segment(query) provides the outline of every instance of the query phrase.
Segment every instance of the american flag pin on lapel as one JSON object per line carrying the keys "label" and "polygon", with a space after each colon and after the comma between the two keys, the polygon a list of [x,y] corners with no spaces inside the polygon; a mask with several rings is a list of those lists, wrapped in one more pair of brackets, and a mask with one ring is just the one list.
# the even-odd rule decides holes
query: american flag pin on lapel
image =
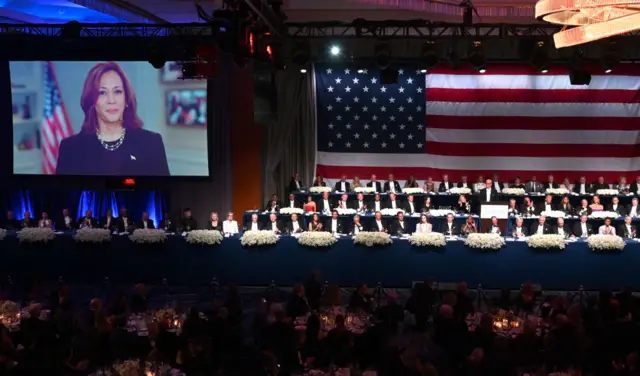
{"label": "american flag pin on lapel", "polygon": [[136,160],[136,157],[134,155],[130,155],[131,160]]}

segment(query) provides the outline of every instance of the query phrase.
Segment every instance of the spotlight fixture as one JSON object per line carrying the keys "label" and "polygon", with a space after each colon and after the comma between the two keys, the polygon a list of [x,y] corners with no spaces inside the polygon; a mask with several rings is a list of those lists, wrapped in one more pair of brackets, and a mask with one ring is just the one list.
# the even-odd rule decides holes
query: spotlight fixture
{"label": "spotlight fixture", "polygon": [[620,61],[618,50],[618,46],[615,41],[611,41],[602,46],[601,56],[601,64],[603,68],[604,72],[608,74],[612,72],[619,63]]}
{"label": "spotlight fixture", "polygon": [[303,68],[301,70],[300,68],[300,73],[305,74],[307,73],[307,69]]}
{"label": "spotlight fixture", "polygon": [[334,45],[330,47],[329,51],[332,56],[339,56],[341,52],[340,46]]}
{"label": "spotlight fixture", "polygon": [[584,67],[582,56],[582,51],[576,51],[574,57],[570,60],[569,65],[569,76],[571,85],[589,85],[591,81],[591,75]]}
{"label": "spotlight fixture", "polygon": [[544,41],[538,41],[534,45],[530,61],[533,66],[542,73],[547,73],[548,71],[550,59],[548,50],[546,45]]}
{"label": "spotlight fixture", "polygon": [[381,69],[384,69],[390,66],[392,61],[391,56],[391,49],[389,43],[385,41],[382,41],[377,43],[374,49],[374,60],[377,66]]}
{"label": "spotlight fixture", "polygon": [[436,66],[440,61],[437,54],[435,42],[433,40],[429,40],[424,43],[422,48],[421,59],[422,63],[427,69]]}
{"label": "spotlight fixture", "polygon": [[160,69],[164,67],[166,61],[160,52],[156,51],[152,51],[150,54],[149,60],[148,60],[151,65],[156,69]]}
{"label": "spotlight fixture", "polygon": [[295,45],[293,51],[292,55],[292,59],[293,63],[299,66],[305,66],[310,62],[309,44],[300,43]]}
{"label": "spotlight fixture", "polygon": [[468,56],[468,62],[481,73],[486,73],[486,60],[482,43],[481,41],[474,41],[469,51]]}

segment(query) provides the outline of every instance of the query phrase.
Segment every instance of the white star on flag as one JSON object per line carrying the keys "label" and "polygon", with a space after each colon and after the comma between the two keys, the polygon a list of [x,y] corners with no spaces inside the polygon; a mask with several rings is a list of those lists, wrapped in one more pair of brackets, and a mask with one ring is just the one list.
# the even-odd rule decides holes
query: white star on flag
{"label": "white star on flag", "polygon": [[375,115],[373,115],[372,118],[373,121],[375,121],[379,118]]}
{"label": "white star on flag", "polygon": [[342,78],[336,78],[335,80],[336,84],[340,84],[342,80],[340,79]]}
{"label": "white star on flag", "polygon": [[342,98],[341,97],[337,97],[335,98],[336,102],[341,102]]}
{"label": "white star on flag", "polygon": [[344,145],[348,148],[352,147],[351,146],[351,143],[349,142],[348,142]]}
{"label": "white star on flag", "polygon": [[365,105],[362,109],[363,112],[367,112],[368,111],[368,107],[366,106]]}
{"label": "white star on flag", "polygon": [[359,139],[360,137],[361,136],[357,133],[355,133],[354,136],[354,138]]}
{"label": "white star on flag", "polygon": [[411,134],[407,135],[407,138],[410,140],[414,139],[413,138],[413,136],[414,135]]}
{"label": "white star on flag", "polygon": [[328,74],[332,74],[332,69],[330,68],[328,69],[326,69],[326,73]]}
{"label": "white star on flag", "polygon": [[373,133],[372,135],[372,139],[377,139],[378,136],[377,133]]}
{"label": "white star on flag", "polygon": [[328,111],[332,111],[333,110],[333,106],[329,105],[328,104],[327,109]]}
{"label": "white star on flag", "polygon": [[337,133],[336,136],[336,138],[341,139],[342,138],[342,134],[341,133]]}
{"label": "white star on flag", "polygon": [[334,128],[334,124],[333,123],[329,123],[328,126],[329,129],[333,129]]}
{"label": "white star on flag", "polygon": [[351,129],[352,125],[349,123],[348,123],[345,125],[346,129]]}
{"label": "white star on flag", "polygon": [[408,84],[412,84],[413,83],[413,79],[412,78],[408,78],[407,80]]}
{"label": "white star on flag", "polygon": [[399,112],[403,112],[405,108],[402,106],[401,106],[398,108]]}
{"label": "white star on flag", "polygon": [[395,103],[395,98],[391,97],[389,99],[390,103]]}
{"label": "white star on flag", "polygon": [[390,139],[395,139],[396,135],[393,133],[389,135]]}
{"label": "white star on flag", "polygon": [[370,126],[367,122],[366,124],[365,122],[364,127],[365,130],[370,128]]}
{"label": "white star on flag", "polygon": [[369,143],[367,142],[366,141],[363,145],[364,148],[368,148],[369,147]]}
{"label": "white star on flag", "polygon": [[418,143],[417,146],[418,148],[422,148],[423,144],[424,143]]}
{"label": "white star on flag", "polygon": [[351,74],[350,73],[350,68],[349,70],[348,68],[344,70],[345,75]]}
{"label": "white star on flag", "polygon": [[356,114],[355,116],[354,114],[354,120],[359,120],[360,116]]}
{"label": "white star on flag", "polygon": [[328,92],[333,92],[334,90],[335,89],[331,86],[330,85],[327,89]]}
{"label": "white star on flag", "polygon": [[359,98],[358,97],[354,97],[353,99],[355,103],[358,103],[359,102]]}
{"label": "white star on flag", "polygon": [[370,89],[366,86],[364,87],[363,88],[363,92],[368,92],[369,90]]}
{"label": "white star on flag", "polygon": [[351,90],[351,89],[348,85],[345,89],[346,92],[350,92]]}
{"label": "white star on flag", "polygon": [[399,88],[399,93],[404,93],[405,89],[402,87]]}
{"label": "white star on flag", "polygon": [[331,143],[330,141],[328,144],[329,147],[332,147],[333,145],[332,141]]}
{"label": "white star on flag", "polygon": [[376,78],[372,78],[371,81],[372,85],[373,84],[377,83],[377,79]]}
{"label": "white star on flag", "polygon": [[381,92],[384,93],[386,92],[386,87],[382,86],[381,88]]}
{"label": "white star on flag", "polygon": [[405,144],[404,143],[400,143],[399,146],[400,148],[404,148]]}
{"label": "white star on flag", "polygon": [[402,124],[400,126],[399,124],[399,129],[402,130],[404,130],[406,126],[407,125]]}
{"label": "white star on flag", "polygon": [[382,148],[386,148],[387,144],[386,142],[382,142],[381,146]]}
{"label": "white star on flag", "polygon": [[372,98],[372,103],[377,103],[377,98],[373,97]]}
{"label": "white star on flag", "polygon": [[386,108],[387,107],[383,106],[379,109],[381,109],[381,112],[386,112]]}
{"label": "white star on flag", "polygon": [[359,79],[357,78],[353,78],[353,80],[352,80],[354,84],[358,84],[359,83]]}
{"label": "white star on flag", "polygon": [[351,107],[349,106],[345,106],[345,111],[348,112],[350,111]]}
{"label": "white star on flag", "polygon": [[391,116],[389,117],[390,121],[393,121],[391,122],[395,121],[395,116]]}
{"label": "white star on flag", "polygon": [[404,70],[403,69],[399,69],[398,72],[399,75],[403,75],[404,74]]}

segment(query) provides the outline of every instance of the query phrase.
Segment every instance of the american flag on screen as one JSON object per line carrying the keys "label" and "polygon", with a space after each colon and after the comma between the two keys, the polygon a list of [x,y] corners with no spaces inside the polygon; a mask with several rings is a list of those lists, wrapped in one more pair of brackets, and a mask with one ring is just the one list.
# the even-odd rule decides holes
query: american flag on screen
{"label": "american flag on screen", "polygon": [[601,175],[611,184],[621,176],[633,177],[640,172],[640,69],[625,64],[607,75],[600,68],[593,68],[590,86],[572,86],[565,66],[552,67],[547,74],[538,73],[528,64],[499,64],[488,68],[484,75],[469,67],[453,70],[441,65],[424,74],[413,66],[398,66],[398,84],[381,85],[379,70],[368,66],[316,66],[317,132],[317,174],[334,181],[344,173],[350,178],[358,176],[366,182],[373,173],[382,181],[392,172],[399,181],[413,173],[419,181],[431,176],[436,182],[446,172],[454,182],[466,175],[473,182],[479,174],[488,177],[497,172],[505,182],[519,175],[526,180],[536,174],[541,181],[549,174],[576,180],[582,175],[594,180]]}
{"label": "american flag on screen", "polygon": [[53,62],[44,62],[44,112],[43,123],[41,127],[41,149],[43,153],[43,174],[55,174],[58,156],[60,142],[65,138],[74,134],[68,115],[60,94],[60,89],[56,77]]}

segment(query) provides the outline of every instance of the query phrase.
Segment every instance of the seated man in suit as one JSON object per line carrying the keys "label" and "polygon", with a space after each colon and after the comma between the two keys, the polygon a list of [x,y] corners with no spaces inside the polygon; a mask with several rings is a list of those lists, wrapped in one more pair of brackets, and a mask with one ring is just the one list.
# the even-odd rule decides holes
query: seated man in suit
{"label": "seated man in suit", "polygon": [[62,216],[56,220],[56,227],[58,230],[65,231],[70,231],[76,228],[75,222],[73,217],[70,214],[69,209],[65,208],[62,211]]}
{"label": "seated man in suit", "polygon": [[229,212],[227,216],[227,218],[223,223],[223,232],[224,234],[233,235],[238,233],[239,231],[238,224],[236,220],[234,220],[234,214],[233,212]]}
{"label": "seated man in suit", "polygon": [[338,202],[336,206],[336,208],[343,209],[349,209],[350,207],[349,203],[348,202],[348,196],[347,194],[343,194]]}
{"label": "seated man in suit", "polygon": [[289,234],[294,234],[303,232],[303,226],[301,222],[299,221],[298,216],[297,214],[293,213],[291,215],[287,230]]}
{"label": "seated man in suit", "polygon": [[606,217],[608,218],[605,218],[604,223],[599,229],[598,233],[601,235],[616,235],[616,231],[614,227],[611,224],[611,218]]}
{"label": "seated man in suit", "polygon": [[632,217],[636,217],[640,216],[640,206],[638,198],[633,198],[631,203],[628,208],[626,212],[626,214]]}
{"label": "seated man in suit", "polygon": [[121,208],[119,213],[120,215],[117,219],[117,228],[119,232],[132,232],[135,228],[133,220],[128,216],[128,212],[126,208]]}
{"label": "seated man in suit", "polygon": [[20,227],[23,228],[28,228],[35,227],[37,226],[37,222],[32,218],[31,217],[31,213],[27,211],[23,213],[23,218],[20,222]]}
{"label": "seated man in suit", "polygon": [[587,238],[588,236],[593,234],[593,229],[591,224],[587,223],[588,217],[586,214],[580,216],[580,222],[575,224],[573,227],[573,237]]}
{"label": "seated man in suit", "polygon": [[15,218],[14,213],[12,210],[8,210],[10,211],[7,211],[6,218],[3,223],[3,228],[7,230],[16,230],[20,228],[20,221],[19,221]]}
{"label": "seated man in suit", "polygon": [[146,212],[143,212],[142,218],[138,223],[135,228],[142,229],[155,229],[155,225],[153,220],[149,218],[149,213],[145,211]]}
{"label": "seated man in suit", "polygon": [[419,213],[420,213],[420,209],[418,205],[414,200],[414,196],[413,195],[409,195],[408,197],[407,195],[407,202],[404,209],[408,214]]}
{"label": "seated man in suit", "polygon": [[592,193],[597,193],[598,190],[605,189],[610,189],[610,185],[606,183],[605,182],[604,177],[600,176],[601,177],[598,177],[597,181],[592,187]]}
{"label": "seated man in suit", "polygon": [[96,228],[97,226],[97,220],[92,216],[92,212],[91,210],[87,210],[84,217],[78,220],[78,227],[79,229],[86,228]]}
{"label": "seated man in suit", "polygon": [[468,177],[466,176],[462,176],[461,179],[461,181],[457,183],[457,187],[460,188],[467,188],[471,190],[471,193],[473,193],[473,185],[468,182]]}
{"label": "seated man in suit", "polygon": [[364,199],[364,197],[363,193],[358,193],[357,196],[356,200],[353,206],[356,211],[360,213],[363,213],[367,211],[368,207],[367,203]]}
{"label": "seated man in suit", "polygon": [[113,217],[113,213],[112,209],[108,209],[105,216],[102,218],[100,223],[102,227],[102,228],[112,230],[117,227],[117,220]]}
{"label": "seated man in suit", "polygon": [[333,234],[343,234],[343,227],[337,210],[333,210],[331,214],[331,218],[328,220],[324,226],[325,231],[327,231]]}
{"label": "seated man in suit", "polygon": [[592,192],[592,188],[591,185],[586,182],[586,176],[582,176],[578,179],[580,180],[575,184],[573,188],[573,192],[579,194],[583,195],[588,194]]}
{"label": "seated man in suit", "polygon": [[530,230],[530,235],[537,235],[548,234],[552,233],[551,227],[549,225],[546,221],[546,217],[541,215],[538,219],[538,221],[533,223]]}
{"label": "seated man in suit", "polygon": [[265,206],[265,211],[273,213],[273,212],[277,213],[280,209],[280,205],[278,200],[278,196],[274,193],[271,198],[267,203]]}
{"label": "seated man in suit", "polygon": [[553,229],[553,234],[562,235],[560,236],[566,237],[570,237],[572,233],[569,228],[565,223],[564,218],[557,218],[557,223],[555,227]]}
{"label": "seated man in suit", "polygon": [[479,199],[481,203],[489,203],[494,202],[498,200],[498,195],[497,191],[493,188],[493,181],[490,179],[486,179],[485,184],[486,188],[482,189],[479,193]]}
{"label": "seated man in suit", "polygon": [[192,213],[190,208],[186,208],[183,213],[183,217],[181,220],[181,227],[182,231],[184,231],[189,232],[189,231],[198,229],[198,226],[196,220],[192,217]]}
{"label": "seated man in suit", "polygon": [[632,223],[632,218],[629,216],[625,216],[624,221],[624,223],[619,227],[618,231],[618,235],[624,238],[632,239],[637,237],[637,233],[636,228]]}
{"label": "seated man in suit", "polygon": [[377,181],[377,178],[375,174],[373,174],[372,173],[370,182],[365,185],[368,187],[374,187],[376,193],[378,192],[382,192],[382,185],[381,183]]}
{"label": "seated man in suit", "polygon": [[612,198],[612,202],[609,206],[608,204],[607,210],[613,212],[617,213],[620,217],[626,214],[625,211],[626,211],[624,207],[620,204],[619,199],[616,195]]}
{"label": "seated man in suit", "polygon": [[557,189],[561,186],[556,182],[555,183],[555,179],[553,175],[548,175],[547,183],[544,185],[544,189]]}
{"label": "seated man in suit", "polygon": [[381,212],[377,211],[376,210],[374,223],[371,229],[371,231],[380,232],[388,232],[388,230],[386,224],[382,218],[382,216]]}
{"label": "seated man in suit", "polygon": [[551,195],[546,195],[545,198],[544,202],[539,205],[537,209],[537,213],[535,214],[539,215],[544,212],[549,212],[555,210],[555,206],[552,201],[553,201],[553,196]]}
{"label": "seated man in suit", "polygon": [[263,228],[259,221],[259,217],[257,213],[253,213],[251,216],[251,222],[247,224],[245,224],[245,231],[261,231]]}
{"label": "seated man in suit", "polygon": [[38,227],[41,228],[52,228],[53,226],[51,219],[49,218],[47,213],[42,211],[41,218],[38,222]]}
{"label": "seated man in suit", "polygon": [[370,204],[369,206],[371,211],[375,213],[376,212],[378,212],[385,208],[385,207],[382,202],[381,197],[379,194],[375,194],[374,199]]}
{"label": "seated man in suit", "polygon": [[526,196],[525,195],[524,199],[520,212],[525,216],[531,216],[536,215],[537,211],[538,213],[538,208],[536,208],[535,204],[531,198],[532,197]]}
{"label": "seated man in suit", "polygon": [[503,182],[499,181],[499,175],[496,173],[494,173],[493,176],[493,188],[500,194],[505,187]]}
{"label": "seated man in suit", "polygon": [[398,213],[393,227],[393,231],[395,235],[400,236],[411,233],[411,231],[408,226],[404,218],[404,214],[401,212],[399,213]]}
{"label": "seated man in suit", "polygon": [[523,184],[521,179],[520,176],[516,176],[516,177],[511,184],[510,182],[509,188],[524,189],[525,189],[525,185]]}
{"label": "seated man in suit", "polygon": [[333,208],[330,201],[329,194],[328,192],[323,192],[321,198],[317,204],[317,208],[318,212],[326,214],[326,213],[330,212]]}
{"label": "seated man in suit", "polygon": [[334,187],[334,191],[339,192],[349,192],[350,190],[350,184],[347,180],[347,176],[343,174],[340,181],[336,182],[336,183]]}
{"label": "seated man in suit", "polygon": [[515,238],[519,238],[528,236],[528,232],[523,223],[524,222],[522,217],[518,217],[517,216],[515,225],[512,232],[512,236]]}
{"label": "seated man in suit", "polygon": [[532,176],[531,180],[526,183],[525,186],[525,191],[528,193],[538,193],[544,191],[543,186],[544,185],[539,182],[537,182],[537,178],[536,176]]}
{"label": "seated man in suit", "polygon": [[397,199],[397,197],[395,193],[390,193],[389,196],[389,201],[386,206],[386,208],[390,209],[399,210],[397,211],[403,210],[403,209],[400,203]]}
{"label": "seated man in suit", "polygon": [[269,220],[265,226],[264,227],[265,230],[274,232],[275,234],[279,234],[283,233],[280,221],[278,221],[278,217],[275,213],[271,213],[269,216]]}
{"label": "seated man in suit", "polygon": [[443,227],[442,232],[445,236],[455,236],[459,235],[459,230],[458,226],[454,223],[454,218],[453,214],[448,214],[447,217],[446,222]]}
{"label": "seated man in suit", "polygon": [[289,184],[288,189],[289,192],[293,192],[303,190],[305,189],[304,185],[301,179],[300,173],[296,173],[292,178]]}
{"label": "seated man in suit", "polygon": [[284,208],[302,208],[302,205],[301,205],[297,202],[294,194],[292,193],[290,193],[287,201],[283,203],[281,207]]}
{"label": "seated man in suit", "polygon": [[357,235],[359,232],[364,231],[364,226],[361,224],[359,215],[355,215],[353,218],[353,222],[351,231],[351,235]]}
{"label": "seated man in suit", "polygon": [[158,229],[163,229],[167,232],[174,232],[176,231],[175,224],[171,218],[170,213],[166,212],[165,212],[163,217],[159,224]]}
{"label": "seated man in suit", "polygon": [[445,175],[442,175],[442,181],[439,186],[438,188],[438,192],[441,193],[449,192],[450,189],[454,187],[454,183],[450,182],[447,174],[443,174]]}
{"label": "seated man in suit", "polygon": [[393,174],[389,174],[388,179],[384,184],[383,188],[385,192],[400,193],[402,192],[399,182],[394,179],[394,175]]}
{"label": "seated man in suit", "polygon": [[489,233],[501,235],[501,230],[499,226],[497,217],[493,216],[491,219],[491,224],[487,230],[486,232]]}

